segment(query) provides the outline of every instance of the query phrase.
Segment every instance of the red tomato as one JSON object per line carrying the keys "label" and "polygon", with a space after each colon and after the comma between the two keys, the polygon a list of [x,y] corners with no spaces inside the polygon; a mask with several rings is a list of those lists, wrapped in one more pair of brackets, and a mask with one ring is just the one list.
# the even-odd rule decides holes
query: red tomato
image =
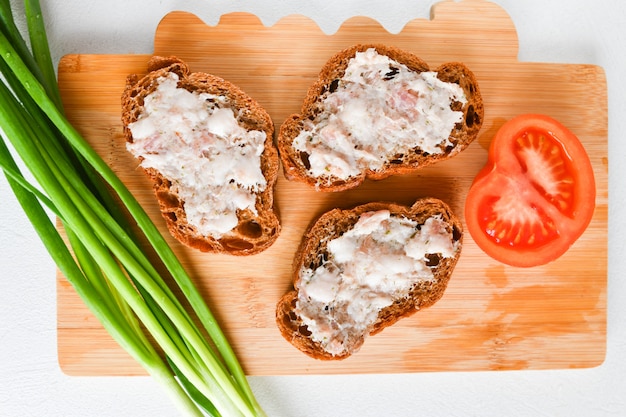
{"label": "red tomato", "polygon": [[492,141],[486,166],[478,173],[468,193],[465,208],[465,218],[468,231],[476,243],[486,254],[499,261],[512,266],[529,267],[545,264],[556,259],[566,252],[585,230],[591,220],[595,207],[595,183],[593,171],[588,155],[576,136],[556,120],[543,115],[527,114],[512,118],[501,127]]}

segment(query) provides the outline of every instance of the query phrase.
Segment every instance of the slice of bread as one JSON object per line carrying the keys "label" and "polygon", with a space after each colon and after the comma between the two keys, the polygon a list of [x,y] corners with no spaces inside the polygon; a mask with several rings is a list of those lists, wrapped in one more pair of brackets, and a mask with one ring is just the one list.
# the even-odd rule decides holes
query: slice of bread
{"label": "slice of bread", "polygon": [[[155,57],[149,61],[147,76],[129,75],[122,97],[122,118],[127,146],[138,159],[144,171],[151,179],[161,212],[172,235],[185,245],[202,251],[238,255],[250,255],[265,250],[276,240],[280,231],[279,219],[274,204],[274,189],[279,167],[279,159],[273,140],[274,128],[271,118],[260,105],[235,85],[216,76],[199,72],[191,73],[186,63],[176,57]],[[150,115],[146,107],[150,100],[161,106],[170,106],[162,113],[172,113],[156,116],[156,110],[151,110],[154,118],[173,117],[172,122],[146,121]],[[165,93],[159,90],[170,79],[170,97],[185,97],[177,103],[166,102]],[[240,177],[248,174],[256,178],[257,184],[242,184]],[[194,126],[187,121],[191,118],[205,120],[213,115],[210,127],[203,121]],[[232,173],[245,167],[254,169],[235,178]],[[140,139],[133,137],[133,128],[139,131],[149,132]],[[179,150],[172,146],[172,137],[184,143]],[[190,100],[194,107],[192,112],[179,102]],[[257,143],[243,143],[245,135],[251,135]],[[150,135],[159,138],[159,145],[149,144]],[[159,158],[159,168],[145,159]],[[190,158],[185,166],[182,157],[183,153]],[[139,122],[143,119],[146,125],[139,129]],[[166,142],[161,138],[175,134]],[[185,188],[188,197],[181,195]]]}
{"label": "slice of bread", "polygon": [[292,273],[294,288],[281,297],[276,307],[276,323],[283,337],[298,349],[315,359],[328,360],[343,360],[358,351],[367,336],[376,334],[399,320],[433,304],[441,298],[461,253],[463,233],[462,224],[445,203],[435,198],[425,198],[417,201],[410,207],[385,202],[372,202],[347,210],[335,209],[325,213],[314,222],[305,234],[294,258]]}
{"label": "slice of bread", "polygon": [[[461,62],[446,63],[431,71],[427,63],[413,54],[394,47],[377,45],[356,45],[339,52],[331,58],[320,71],[318,79],[309,89],[299,114],[290,115],[280,128],[277,142],[285,176],[289,179],[306,183],[321,191],[340,191],[357,187],[366,179],[379,180],[392,175],[407,173],[449,158],[466,148],[478,135],[484,116],[484,106],[475,75]],[[452,88],[452,84],[460,86],[464,98],[449,94],[443,98],[439,95]],[[426,86],[417,91],[415,79],[427,78]],[[430,110],[440,108],[444,112],[454,111],[454,120],[449,119],[452,115]],[[351,71],[362,71],[365,67],[365,73],[356,74]],[[351,66],[356,64],[357,55],[360,67]],[[387,91],[379,95],[381,88]]]}

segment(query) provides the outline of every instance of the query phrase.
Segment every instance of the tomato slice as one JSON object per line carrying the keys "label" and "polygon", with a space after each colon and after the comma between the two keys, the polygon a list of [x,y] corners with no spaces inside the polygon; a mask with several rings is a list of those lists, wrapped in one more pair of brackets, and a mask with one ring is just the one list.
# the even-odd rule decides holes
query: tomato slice
{"label": "tomato slice", "polygon": [[490,146],[487,164],[477,175],[468,193],[465,208],[465,218],[468,230],[474,241],[486,254],[499,261],[512,266],[527,267],[542,265],[552,261],[564,254],[586,229],[590,222],[595,209],[595,180],[591,163],[583,146],[576,136],[559,122],[547,116],[535,114],[524,114],[509,120],[499,129]]}

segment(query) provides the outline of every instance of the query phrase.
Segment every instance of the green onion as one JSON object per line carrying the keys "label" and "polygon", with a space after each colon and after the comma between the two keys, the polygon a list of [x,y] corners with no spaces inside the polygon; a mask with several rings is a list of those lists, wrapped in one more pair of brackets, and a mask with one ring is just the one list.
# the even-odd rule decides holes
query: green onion
{"label": "green onion", "polygon": [[[249,386],[245,375],[229,343],[189,275],[143,209],[123,183],[64,116],[39,1],[24,0],[31,51],[16,27],[8,0],[0,0],[0,69],[2,76],[0,87],[0,127],[3,139],[0,143],[0,166],[24,211],[56,264],[84,302],[115,340],[156,379],[162,384],[188,415],[236,416],[265,416]],[[30,172],[34,182],[27,179],[20,171],[8,143]],[[65,231],[65,238],[57,229],[44,209],[51,211],[60,221]],[[176,285],[183,295],[179,300],[170,285]],[[152,263],[150,254],[158,257],[158,266]]]}

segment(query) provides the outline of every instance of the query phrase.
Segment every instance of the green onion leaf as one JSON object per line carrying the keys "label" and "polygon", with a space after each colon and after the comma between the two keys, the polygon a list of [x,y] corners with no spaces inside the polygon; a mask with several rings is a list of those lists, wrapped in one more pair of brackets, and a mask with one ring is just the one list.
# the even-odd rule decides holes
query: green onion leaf
{"label": "green onion leaf", "polygon": [[[50,53],[39,0],[24,0],[31,51],[16,27],[9,2],[0,0],[0,112],[0,166],[20,204],[55,263],[83,301],[113,338],[151,375],[159,381],[187,414],[195,416],[265,416],[255,398],[235,354],[209,308],[171,248],[126,186],[65,117]],[[8,146],[8,142],[34,179],[34,184],[22,174]],[[64,234],[54,225],[44,207],[48,208],[60,221]],[[182,299],[177,298],[175,285],[182,293]]]}

